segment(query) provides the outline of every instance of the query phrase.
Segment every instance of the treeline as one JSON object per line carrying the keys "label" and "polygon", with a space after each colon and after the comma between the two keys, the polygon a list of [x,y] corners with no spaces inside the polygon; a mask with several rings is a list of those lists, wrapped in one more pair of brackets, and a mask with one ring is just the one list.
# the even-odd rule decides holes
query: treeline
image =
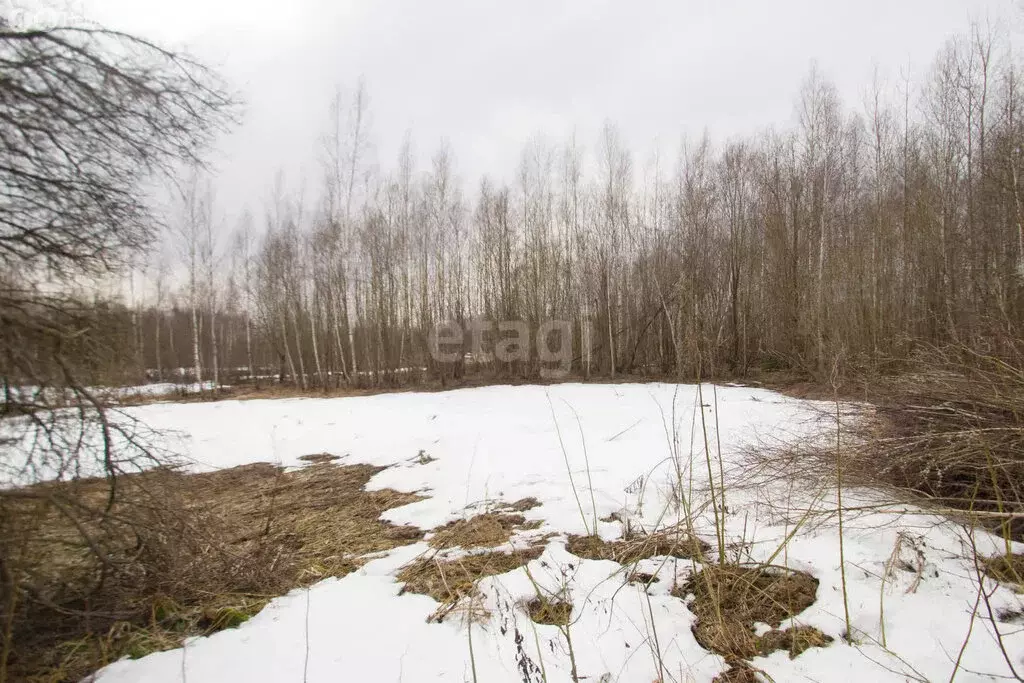
{"label": "treeline", "polygon": [[[756,367],[792,367],[825,376],[836,365],[863,367],[881,358],[905,357],[917,344],[951,342],[991,350],[1020,335],[1024,314],[1024,127],[1020,68],[1005,45],[978,27],[947,44],[920,80],[885,84],[876,76],[859,106],[844,106],[835,87],[813,68],[801,86],[790,127],[716,145],[706,137],[684,144],[677,158],[637,162],[611,123],[589,151],[575,138],[554,146],[538,136],[527,143],[514,182],[503,185],[484,178],[465,194],[451,150],[443,144],[420,173],[407,141],[392,172],[380,172],[369,163],[368,99],[361,85],[350,99],[336,97],[322,141],[324,177],[320,199],[310,204],[286,194],[279,181],[261,217],[244,216],[228,243],[217,244],[210,182],[196,178],[183,196],[173,239],[189,274],[175,310],[168,309],[167,274],[151,277],[144,296],[150,305],[137,311],[141,363],[148,369],[187,366],[207,380],[226,367],[268,368],[300,386],[404,381],[426,375],[443,378],[466,371],[465,363],[438,365],[429,354],[428,331],[444,320],[466,325],[474,318],[527,321],[532,331],[549,318],[573,321],[573,371],[582,376],[633,373],[679,377],[742,374]],[[541,365],[534,352],[530,362],[484,365],[484,372],[533,377]]]}

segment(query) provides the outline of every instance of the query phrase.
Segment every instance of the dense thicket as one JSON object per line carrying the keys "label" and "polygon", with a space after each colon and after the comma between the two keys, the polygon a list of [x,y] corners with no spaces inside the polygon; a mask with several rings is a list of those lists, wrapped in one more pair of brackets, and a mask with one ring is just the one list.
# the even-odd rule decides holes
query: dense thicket
{"label": "dense thicket", "polygon": [[[438,366],[427,352],[427,331],[443,320],[466,321],[477,316],[528,321],[534,331],[545,318],[570,319],[576,328],[573,370],[581,375],[641,372],[678,376],[743,373],[756,366],[793,367],[821,374],[840,357],[845,365],[907,355],[918,342],[996,346],[1019,335],[1024,313],[1024,228],[1022,224],[1022,98],[1019,66],[1005,46],[978,28],[948,43],[917,82],[874,79],[861,103],[845,107],[834,86],[813,68],[801,87],[790,127],[716,145],[705,137],[683,145],[677,158],[636,161],[610,123],[588,154],[575,139],[556,146],[537,136],[527,144],[514,182],[500,185],[485,178],[465,193],[450,149],[443,144],[420,174],[407,143],[392,173],[377,172],[367,161],[367,99],[361,87],[349,101],[336,100],[323,145],[324,181],[320,203],[305,206],[278,190],[266,202],[266,216],[244,218],[231,245],[210,236],[210,190],[186,193],[177,241],[192,275],[180,301],[190,302],[191,320],[152,309],[146,313],[142,354],[146,368],[258,367],[302,385],[389,381],[399,368],[422,368],[432,375],[465,371],[464,365]],[[539,367],[535,356],[531,364],[485,366],[485,371],[534,375]],[[175,324],[197,333],[192,347]]]}

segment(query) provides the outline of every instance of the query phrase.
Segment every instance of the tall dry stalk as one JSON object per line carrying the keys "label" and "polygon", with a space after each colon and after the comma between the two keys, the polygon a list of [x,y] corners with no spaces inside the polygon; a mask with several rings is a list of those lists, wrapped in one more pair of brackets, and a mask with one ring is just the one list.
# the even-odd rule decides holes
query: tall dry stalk
{"label": "tall dry stalk", "polygon": [[848,591],[845,564],[844,539],[844,515],[842,494],[843,490],[843,455],[841,445],[841,424],[840,403],[838,395],[838,357],[833,366],[832,380],[834,396],[835,414],[835,447],[837,506],[839,545],[839,556],[841,583],[847,640],[852,642],[854,637],[851,628]]}

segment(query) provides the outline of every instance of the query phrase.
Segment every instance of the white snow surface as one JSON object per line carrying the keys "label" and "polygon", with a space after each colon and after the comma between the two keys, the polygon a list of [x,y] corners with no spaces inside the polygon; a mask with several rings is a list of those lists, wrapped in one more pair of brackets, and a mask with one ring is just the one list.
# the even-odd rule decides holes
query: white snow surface
{"label": "white snow surface", "polygon": [[206,380],[200,384],[195,382],[182,384],[178,383],[162,382],[131,386],[108,388],[99,387],[92,390],[110,400],[121,400],[133,398],[171,396],[182,394],[188,395],[213,390],[215,386],[214,381]]}
{"label": "white snow surface", "polygon": [[[430,529],[493,505],[532,496],[543,504],[525,515],[545,523],[527,536],[552,534],[541,557],[529,563],[531,575],[547,590],[567,589],[573,605],[570,633],[580,682],[709,681],[726,668],[722,658],[701,648],[692,635],[693,614],[669,589],[691,575],[691,562],[652,557],[637,568],[660,576],[647,592],[626,580],[620,564],[577,559],[565,550],[565,534],[587,532],[595,520],[616,512],[649,529],[678,519],[669,502],[675,477],[671,442],[675,431],[686,482],[693,481],[692,505],[703,509],[696,522],[701,538],[715,545],[696,386],[659,384],[491,387],[436,393],[399,393],[353,398],[261,400],[139,406],[126,411],[166,434],[167,444],[190,457],[197,471],[263,461],[302,467],[300,456],[322,452],[342,456],[341,464],[388,465],[366,487],[419,492],[429,498],[385,513],[387,521]],[[183,648],[111,664],[96,675],[99,682],[320,682],[403,681],[558,682],[572,680],[568,644],[556,626],[533,625],[522,605],[536,593],[524,569],[481,580],[480,593],[489,617],[471,624],[456,610],[442,623],[426,622],[438,605],[431,598],[402,591],[394,576],[404,564],[432,551],[424,541],[377,556],[355,573],[279,597],[241,627],[189,640]],[[846,643],[836,517],[812,516],[772,562],[810,573],[820,581],[816,602],[792,622],[815,626],[836,640],[826,648],[813,648],[791,660],[784,651],[752,662],[776,681],[875,681],[948,680],[967,636],[956,681],[999,680],[1009,672],[984,603],[972,621],[978,585],[965,530],[950,521],[895,504],[872,507],[886,499],[867,491],[847,491],[844,544],[853,644]],[[731,555],[760,562],[771,558],[811,500],[783,481],[745,488],[738,467],[747,457],[744,446],[781,439],[805,439],[816,433],[816,416],[829,405],[797,400],[755,388],[704,386],[703,411],[712,451],[720,444],[727,484],[726,536]],[[1023,673],[1024,637],[1020,624],[997,621],[1003,649]],[[1013,591],[985,582],[996,615],[1020,614],[1021,600]],[[1002,540],[975,532],[982,553],[997,552]],[[598,522],[597,532],[610,539],[622,534],[619,522]],[[817,506],[834,509],[834,494],[828,491]],[[421,451],[437,459],[425,465],[415,462]],[[894,569],[882,584],[887,563]]]}

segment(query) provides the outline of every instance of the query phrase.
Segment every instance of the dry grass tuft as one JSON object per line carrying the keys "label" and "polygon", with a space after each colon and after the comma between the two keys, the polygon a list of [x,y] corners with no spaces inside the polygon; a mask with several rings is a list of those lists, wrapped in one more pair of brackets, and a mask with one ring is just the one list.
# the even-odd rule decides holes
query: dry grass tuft
{"label": "dry grass tuft", "polygon": [[525,518],[521,515],[486,513],[468,519],[453,521],[436,530],[429,543],[433,548],[442,549],[456,547],[470,548],[481,547],[493,547],[506,543],[517,528],[537,528],[538,523],[531,527],[527,525]]}
{"label": "dry grass tuft", "polygon": [[[394,526],[378,518],[385,510],[420,500],[418,496],[391,490],[363,491],[366,482],[381,469],[365,465],[341,467],[324,462],[289,472],[265,462],[207,473],[186,474],[170,470],[155,470],[119,477],[117,499],[106,520],[121,524],[103,536],[104,546],[91,553],[70,542],[81,536],[64,515],[33,498],[15,499],[4,512],[4,529],[37,530],[29,542],[36,564],[32,576],[40,604],[17,612],[9,674],[15,679],[78,681],[95,669],[126,655],[136,657],[181,645],[182,639],[236,626],[260,610],[269,599],[327,576],[342,576],[361,566],[360,555],[387,550],[423,538],[420,529]],[[75,488],[72,498],[101,511],[109,488],[103,480],[40,484]],[[92,586],[101,560],[110,565],[104,583]],[[87,523],[87,532],[105,522],[99,514]],[[90,594],[88,604],[71,596]]]}
{"label": "dry grass tuft", "polygon": [[311,454],[299,456],[298,460],[310,463],[317,463],[319,464],[333,462],[341,459],[340,456],[327,453],[319,453],[317,454]]}
{"label": "dry grass tuft", "polygon": [[713,679],[712,683],[761,683],[761,679],[756,674],[755,670],[743,661],[732,662],[727,670],[719,674]]}
{"label": "dry grass tuft", "polygon": [[656,556],[669,556],[684,559],[692,558],[701,559],[710,547],[701,540],[680,534],[668,532],[660,532],[652,534],[635,536],[630,538],[612,541],[605,541],[596,535],[584,536],[570,535],[566,547],[569,552],[581,558],[595,560],[609,560],[624,564],[631,564],[641,560]]}
{"label": "dry grass tuft", "polygon": [[790,658],[794,658],[811,647],[825,647],[834,640],[816,628],[808,626],[797,626],[782,630],[774,629],[762,635],[758,640],[759,654],[766,655],[779,650],[788,651]]}
{"label": "dry grass tuft", "polygon": [[631,572],[627,579],[628,582],[640,584],[645,586],[649,586],[654,583],[660,580],[655,574],[653,574],[642,572]]}
{"label": "dry grass tuft", "polygon": [[1024,586],[1024,555],[1020,554],[1002,555],[981,559],[981,566],[989,576],[999,582],[1015,584],[1019,586]]}
{"label": "dry grass tuft", "polygon": [[500,552],[476,553],[453,559],[443,560],[436,557],[423,557],[405,566],[397,575],[397,579],[405,584],[401,591],[427,595],[441,603],[451,604],[476,593],[476,583],[482,578],[506,573],[523,566],[541,555],[543,547],[535,547],[510,553]]}
{"label": "dry grass tuft", "polygon": [[572,611],[572,604],[565,601],[544,597],[537,597],[527,603],[526,608],[531,620],[536,623],[564,627],[569,624]]}
{"label": "dry grass tuft", "polygon": [[541,504],[536,497],[527,497],[506,505],[502,506],[502,509],[518,512],[525,512],[541,506]]}
{"label": "dry grass tuft", "polygon": [[751,568],[734,565],[708,565],[672,593],[682,598],[691,593],[696,597],[690,607],[697,617],[693,632],[700,645],[729,659],[740,660],[767,653],[767,648],[774,644],[792,648],[791,653],[799,646],[802,650],[825,640],[812,638],[804,631],[793,632],[787,636],[777,630],[758,639],[753,626],[758,622],[777,627],[786,619],[795,616],[815,602],[818,580],[806,574],[775,568]]}

